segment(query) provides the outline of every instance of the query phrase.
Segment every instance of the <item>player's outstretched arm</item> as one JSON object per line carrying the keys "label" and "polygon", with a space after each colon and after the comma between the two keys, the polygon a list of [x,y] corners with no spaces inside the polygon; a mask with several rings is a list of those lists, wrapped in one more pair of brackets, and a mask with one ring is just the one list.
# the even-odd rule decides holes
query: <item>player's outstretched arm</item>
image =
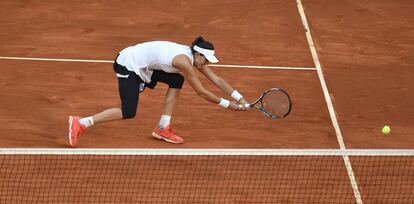
{"label": "player's outstretched arm", "polygon": [[215,74],[211,68],[207,66],[203,66],[203,67],[199,69],[201,73],[207,77],[213,84],[231,96],[237,101],[241,104],[244,106],[242,107],[249,108],[248,103],[243,96],[222,78]]}
{"label": "player's outstretched arm", "polygon": [[182,74],[199,96],[213,103],[218,104],[226,108],[228,108],[232,110],[242,110],[236,102],[231,102],[225,99],[221,98],[220,98],[211,92],[206,89],[198,78],[190,61],[185,55],[179,55],[173,59],[173,66],[180,70]]}

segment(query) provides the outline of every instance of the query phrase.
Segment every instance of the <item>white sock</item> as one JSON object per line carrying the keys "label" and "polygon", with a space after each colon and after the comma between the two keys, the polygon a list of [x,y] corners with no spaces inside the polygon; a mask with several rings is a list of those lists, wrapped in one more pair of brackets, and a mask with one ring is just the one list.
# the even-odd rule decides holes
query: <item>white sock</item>
{"label": "white sock", "polygon": [[83,118],[79,120],[80,124],[84,125],[86,128],[90,127],[95,124],[94,123],[94,122],[92,117],[86,117],[84,118]]}
{"label": "white sock", "polygon": [[166,128],[170,123],[171,117],[170,115],[162,115],[160,120],[159,123],[159,127],[162,129]]}

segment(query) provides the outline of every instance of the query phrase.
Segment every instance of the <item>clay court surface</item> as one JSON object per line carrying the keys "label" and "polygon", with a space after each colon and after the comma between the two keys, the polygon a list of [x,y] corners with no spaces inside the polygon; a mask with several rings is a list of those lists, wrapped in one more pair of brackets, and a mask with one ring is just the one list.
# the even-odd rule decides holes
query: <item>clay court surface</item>
{"label": "clay court surface", "polygon": [[[1,41],[0,52],[2,56],[87,59],[111,60],[125,47],[141,42],[153,40],[168,40],[188,44],[198,35],[202,35],[215,43],[221,64],[280,66],[315,68],[295,1],[133,1],[120,3],[116,1],[73,1],[64,3],[52,1],[6,1],[1,3]],[[413,64],[413,17],[410,12],[414,9],[414,4],[410,1],[391,2],[387,1],[303,1],[323,70],[347,148],[410,148],[414,146],[413,111],[413,74],[410,69]],[[187,83],[185,86],[172,122],[175,128],[187,141],[182,147],[275,148],[339,148],[316,71],[276,70],[229,68],[218,68],[214,70],[250,100],[254,100],[266,89],[276,86],[285,88],[293,96],[294,108],[290,117],[280,121],[269,120],[255,111],[244,113],[226,111],[199,98]],[[67,115],[88,116],[109,107],[119,106],[117,87],[111,64],[63,62],[48,62],[0,60],[1,115],[0,144],[4,147],[66,147]],[[150,134],[161,113],[166,86],[161,85],[154,90],[147,90],[141,95],[137,119],[98,125],[88,131],[78,147],[177,147],[151,139]],[[379,131],[384,124],[392,125],[391,137],[383,137]],[[206,82],[207,86],[218,95],[227,97]]]}
{"label": "clay court surface", "polygon": [[[106,60],[113,60],[119,51],[128,46],[151,40],[167,40],[189,45],[196,36],[202,35],[214,43],[220,64],[315,68],[296,0],[255,0],[163,1],[159,0],[145,1],[79,1],[26,1],[0,1],[0,56],[19,57]],[[316,49],[346,148],[373,148],[414,149],[414,74],[412,70],[414,63],[414,2],[410,0],[391,1],[387,0],[303,0],[303,5]],[[119,121],[95,125],[84,134],[78,148],[237,148],[336,149],[340,148],[317,71],[313,70],[246,69],[242,68],[213,67],[214,71],[242,93],[249,101],[253,101],[267,89],[273,87],[282,87],[288,91],[293,101],[292,113],[284,120],[270,120],[257,111],[233,112],[203,100],[185,83],[172,122],[173,128],[187,141],[181,145],[174,145],[151,138],[151,133],[162,113],[163,101],[167,86],[160,84],[153,90],[147,89],[140,97],[137,117],[127,121]],[[69,147],[67,139],[67,116],[72,115],[89,116],[107,108],[119,106],[117,82],[110,63],[90,63],[14,60],[0,59],[0,147],[33,147],[64,148]],[[229,98],[210,84],[207,80],[201,79],[206,87],[217,95]],[[380,129],[385,125],[391,125],[392,131],[389,136],[383,136]]]}

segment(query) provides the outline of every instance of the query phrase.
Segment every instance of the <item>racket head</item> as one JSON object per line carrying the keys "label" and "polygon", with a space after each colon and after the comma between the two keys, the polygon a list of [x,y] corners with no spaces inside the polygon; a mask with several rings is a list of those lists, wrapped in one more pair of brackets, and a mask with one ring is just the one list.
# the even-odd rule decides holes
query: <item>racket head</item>
{"label": "racket head", "polygon": [[266,91],[255,103],[251,104],[251,106],[255,107],[261,111],[266,115],[273,118],[282,118],[287,116],[291,112],[292,106],[292,102],[288,92],[280,88],[273,88]]}

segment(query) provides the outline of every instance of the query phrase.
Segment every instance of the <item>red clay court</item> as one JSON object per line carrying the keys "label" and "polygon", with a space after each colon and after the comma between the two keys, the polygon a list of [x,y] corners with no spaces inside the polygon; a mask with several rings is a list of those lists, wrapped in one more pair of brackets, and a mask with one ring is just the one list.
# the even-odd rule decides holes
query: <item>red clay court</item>
{"label": "red clay court", "polygon": [[[411,203],[414,195],[414,105],[414,73],[412,69],[414,62],[414,2],[409,0],[386,1],[348,0],[268,0],[152,1],[80,0],[58,2],[49,0],[38,1],[23,0],[0,2],[0,148],[0,203],[359,203]],[[173,126],[187,141],[180,146],[153,139],[151,133],[162,112],[163,99],[168,86],[160,85],[154,90],[147,90],[141,94],[137,117],[131,120],[100,124],[90,129],[82,138],[77,149],[69,148],[67,137],[67,116],[72,114],[86,116],[119,104],[116,79],[111,64],[119,51],[128,46],[151,40],[166,40],[188,45],[200,34],[214,43],[220,63],[212,69],[251,101],[271,87],[283,87],[292,96],[293,106],[291,114],[282,120],[270,120],[257,111],[233,112],[207,102],[196,95],[187,82],[184,86],[172,122]],[[209,82],[202,79],[207,88],[219,96],[227,97]],[[380,131],[385,124],[392,127],[391,135],[385,136]],[[379,156],[393,151],[406,156]]]}

